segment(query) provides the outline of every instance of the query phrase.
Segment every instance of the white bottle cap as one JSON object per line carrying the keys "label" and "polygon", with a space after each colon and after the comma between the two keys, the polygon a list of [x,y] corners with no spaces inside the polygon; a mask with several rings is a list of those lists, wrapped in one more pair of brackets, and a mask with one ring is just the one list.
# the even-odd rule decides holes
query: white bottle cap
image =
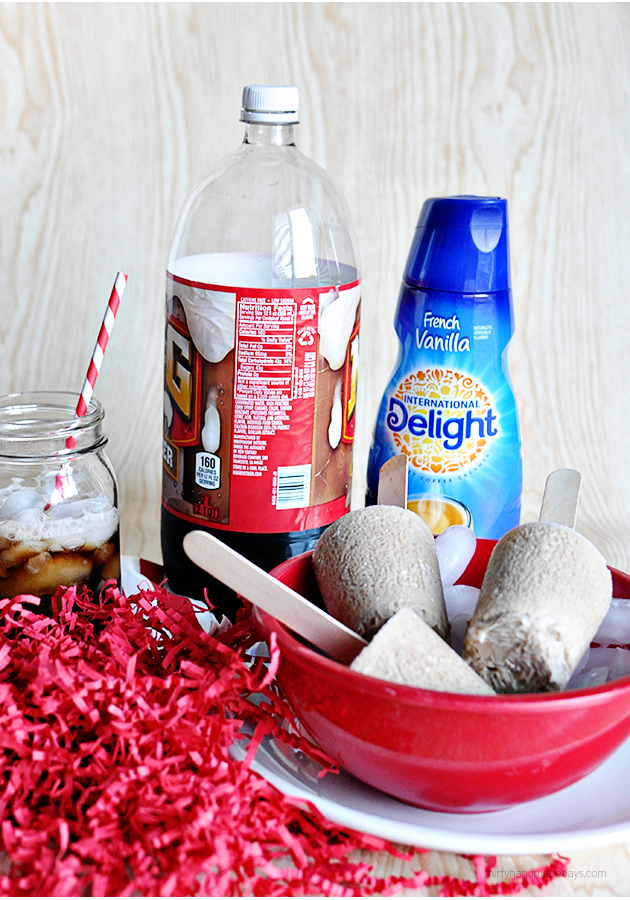
{"label": "white bottle cap", "polygon": [[246,85],[243,90],[241,115],[239,120],[254,123],[281,124],[297,123],[299,119],[298,115],[299,107],[299,92],[297,87],[291,86],[257,85]]}

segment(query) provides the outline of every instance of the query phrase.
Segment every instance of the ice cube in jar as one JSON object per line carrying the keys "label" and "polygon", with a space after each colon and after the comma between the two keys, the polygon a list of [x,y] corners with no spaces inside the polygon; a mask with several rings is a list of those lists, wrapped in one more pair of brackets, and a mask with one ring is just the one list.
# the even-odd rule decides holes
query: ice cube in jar
{"label": "ice cube in jar", "polygon": [[107,574],[119,579],[120,568],[118,530],[117,489],[115,474],[103,449],[107,440],[102,429],[103,409],[93,398],[84,417],[78,419],[75,413],[79,395],[48,392],[0,396],[0,597],[12,597],[23,593],[46,598],[39,611],[51,612],[50,597],[60,587],[84,586],[97,591]]}

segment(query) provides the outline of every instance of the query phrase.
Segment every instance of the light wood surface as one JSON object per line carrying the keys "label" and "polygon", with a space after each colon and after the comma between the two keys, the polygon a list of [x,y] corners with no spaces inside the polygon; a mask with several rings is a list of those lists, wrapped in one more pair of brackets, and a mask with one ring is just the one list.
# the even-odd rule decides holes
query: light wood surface
{"label": "light wood surface", "polygon": [[[362,505],[368,447],[378,402],[397,355],[397,340],[392,325],[400,278],[420,206],[428,196],[467,193],[506,195],[509,202],[516,332],[508,358],[521,418],[524,461],[524,521],[536,520],[547,474],[557,468],[575,468],[584,478],[577,528],[596,544],[613,566],[630,571],[630,354],[627,347],[630,330],[630,5],[601,3],[303,3],[74,3],[18,4],[0,4],[0,289],[1,392],[50,388],[79,390],[116,271],[127,271],[130,279],[95,392],[106,408],[109,451],[121,483],[123,552],[160,561],[159,534],[165,262],[176,218],[191,185],[243,139],[238,110],[244,83],[295,83],[301,91],[300,148],[327,169],[342,188],[353,212],[363,264],[362,348],[353,504]],[[630,845],[572,854],[572,871],[606,873],[573,877],[544,889],[542,894],[630,894]],[[433,872],[467,873],[470,863],[452,854],[433,853],[421,861]],[[532,867],[531,858],[503,861],[505,870]],[[379,873],[400,865],[379,857]]]}

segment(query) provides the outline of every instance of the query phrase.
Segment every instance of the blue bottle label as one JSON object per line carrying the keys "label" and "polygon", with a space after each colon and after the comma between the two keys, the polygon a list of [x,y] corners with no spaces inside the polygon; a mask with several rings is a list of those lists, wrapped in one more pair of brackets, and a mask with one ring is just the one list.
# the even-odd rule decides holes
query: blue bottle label
{"label": "blue bottle label", "polygon": [[402,451],[409,459],[408,506],[428,521],[435,534],[452,524],[471,524],[477,536],[497,538],[519,523],[522,480],[519,428],[516,407],[504,360],[512,330],[510,294],[472,296],[427,292],[403,287],[397,317],[397,328],[402,346],[401,358],[384,396],[378,416],[368,469],[368,502],[375,502],[380,465]]}

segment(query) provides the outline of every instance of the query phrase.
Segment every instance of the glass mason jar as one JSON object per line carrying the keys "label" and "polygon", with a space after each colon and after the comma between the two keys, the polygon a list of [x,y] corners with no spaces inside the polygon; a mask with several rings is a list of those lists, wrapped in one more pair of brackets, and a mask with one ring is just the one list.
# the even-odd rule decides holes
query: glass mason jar
{"label": "glass mason jar", "polygon": [[83,418],[75,416],[79,395],[61,392],[31,392],[0,396],[0,598],[11,598],[19,594],[29,594],[43,598],[39,611],[51,614],[51,598],[59,587],[84,586],[95,592],[109,579],[120,580],[118,489],[114,471],[104,451],[107,438],[102,429],[104,410],[93,397]]}

